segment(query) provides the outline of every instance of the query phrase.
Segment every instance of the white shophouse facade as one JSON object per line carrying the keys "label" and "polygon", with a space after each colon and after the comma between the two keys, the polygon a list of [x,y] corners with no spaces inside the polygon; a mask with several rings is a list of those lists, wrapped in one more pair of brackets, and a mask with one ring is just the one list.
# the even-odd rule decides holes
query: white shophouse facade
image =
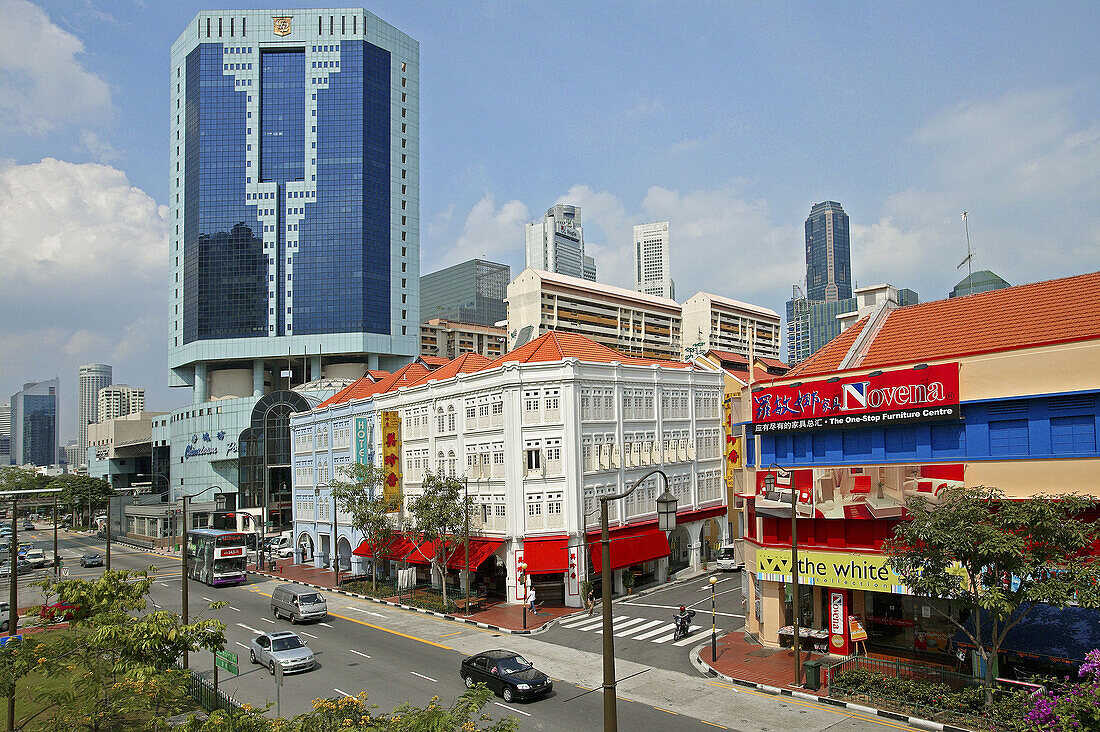
{"label": "white shophouse facade", "polygon": [[[356,459],[356,430],[370,425],[371,455],[381,453],[381,433],[373,427],[377,413],[396,410],[401,419],[403,489],[406,502],[419,493],[426,471],[441,471],[465,479],[477,512],[473,530],[488,557],[476,568],[472,585],[510,603],[523,601],[523,586],[516,581],[518,563],[526,561],[539,602],[581,606],[580,583],[590,576],[589,541],[598,540],[599,496],[624,490],[654,468],[663,469],[679,502],[678,529],[667,538],[656,527],[656,498],[664,489],[658,475],[611,507],[613,588],[621,592],[623,570],[630,569],[646,581],[663,582],[673,567],[698,566],[707,549],[702,542],[719,543],[728,535],[722,471],[721,376],[684,365],[664,366],[592,361],[569,356],[551,361],[508,362],[441,380],[428,375],[404,388],[293,417],[296,546],[313,545],[316,564],[335,534],[342,560],[360,541],[342,516],[335,514],[325,486],[341,465]],[[361,558],[355,557],[350,569],[357,571]]]}

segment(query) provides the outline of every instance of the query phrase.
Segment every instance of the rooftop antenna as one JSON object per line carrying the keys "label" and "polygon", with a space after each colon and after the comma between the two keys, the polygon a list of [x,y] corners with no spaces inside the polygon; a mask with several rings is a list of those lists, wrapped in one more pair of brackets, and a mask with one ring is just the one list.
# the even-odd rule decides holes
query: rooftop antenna
{"label": "rooftop antenna", "polygon": [[967,248],[967,257],[957,266],[957,270],[966,264],[968,268],[968,290],[967,294],[972,294],[973,285],[972,278],[972,265],[973,255],[970,242],[968,227],[968,211],[962,211],[961,216],[966,234]]}

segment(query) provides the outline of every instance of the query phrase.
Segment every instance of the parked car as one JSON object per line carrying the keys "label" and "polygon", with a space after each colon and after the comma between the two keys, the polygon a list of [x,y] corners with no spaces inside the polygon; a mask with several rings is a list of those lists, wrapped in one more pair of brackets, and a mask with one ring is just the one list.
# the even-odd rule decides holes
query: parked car
{"label": "parked car", "polygon": [[0,536],[5,538],[10,537],[13,533],[13,528],[9,525],[5,525],[0,528]]}
{"label": "parked car", "polygon": [[[17,575],[23,575],[33,570],[34,568],[31,564],[22,558],[18,558],[16,563],[17,567],[16,569]],[[10,577],[11,573],[11,563],[8,562],[0,566],[0,578]]]}
{"label": "parked car", "polygon": [[104,562],[102,555],[96,552],[86,552],[81,556],[80,563],[81,567],[86,567],[103,566]]}
{"label": "parked car", "polygon": [[273,614],[276,619],[284,616],[293,623],[314,619],[324,619],[327,615],[327,604],[323,596],[315,590],[287,583],[280,585],[273,590],[271,598],[271,607]]}
{"label": "parked car", "polygon": [[49,562],[49,560],[42,549],[32,549],[27,551],[24,558],[32,567],[37,568],[45,567]]}
{"label": "parked car", "polygon": [[30,542],[20,542],[18,545],[17,553],[20,558],[23,558],[30,551],[35,548],[34,544]]}
{"label": "parked car", "polygon": [[57,602],[52,604],[43,606],[40,610],[40,617],[44,620],[51,622],[59,622],[71,620],[78,615],[81,609],[80,605]]}
{"label": "parked car", "polygon": [[251,641],[249,656],[251,663],[265,665],[274,676],[277,663],[285,673],[312,670],[316,664],[314,653],[301,640],[298,635],[290,631],[280,631],[259,635]]}
{"label": "parked car", "polygon": [[36,529],[33,523],[29,521],[24,521],[22,527],[23,530],[28,531],[32,531]]}
{"label": "parked car", "polygon": [[9,602],[0,602],[0,632],[7,632],[9,627],[10,614],[9,613]]}
{"label": "parked car", "polygon": [[466,686],[471,687],[476,683],[484,683],[490,689],[503,697],[506,702],[536,698],[552,691],[552,681],[543,673],[534,668],[532,664],[519,654],[505,650],[489,650],[464,659],[461,664],[460,674]]}

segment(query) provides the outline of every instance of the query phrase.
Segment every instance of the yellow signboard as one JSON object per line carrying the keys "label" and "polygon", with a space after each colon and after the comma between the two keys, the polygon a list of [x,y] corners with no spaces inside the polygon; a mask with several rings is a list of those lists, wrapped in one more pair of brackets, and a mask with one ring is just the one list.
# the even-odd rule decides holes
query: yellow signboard
{"label": "yellow signboard", "polygon": [[725,480],[727,488],[735,488],[735,473],[743,467],[743,456],[741,431],[738,427],[735,435],[732,420],[732,396],[726,395],[723,401],[725,448]]}
{"label": "yellow signboard", "polygon": [[383,481],[383,496],[396,505],[402,502],[402,478],[400,460],[401,451],[400,420],[399,414],[394,411],[385,411],[381,413],[382,425],[382,457],[384,474]]}
{"label": "yellow signboard", "polygon": [[[913,594],[889,565],[886,555],[806,550],[799,548],[799,584],[839,588],[855,589],[898,594]],[[760,549],[756,551],[757,579],[791,583],[791,553],[789,549]]]}

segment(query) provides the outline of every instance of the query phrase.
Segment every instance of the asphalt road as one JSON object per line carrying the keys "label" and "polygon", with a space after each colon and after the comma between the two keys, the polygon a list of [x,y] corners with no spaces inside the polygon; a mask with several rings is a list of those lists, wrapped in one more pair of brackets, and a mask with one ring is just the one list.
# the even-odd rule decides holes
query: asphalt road
{"label": "asphalt road", "polygon": [[[221,671],[220,687],[240,701],[260,706],[276,699],[275,681],[268,670],[248,663],[248,642],[259,632],[288,629],[298,632],[319,658],[315,671],[286,676],[279,698],[283,716],[310,710],[314,699],[368,693],[368,702],[387,710],[406,702],[422,707],[435,695],[449,702],[464,690],[458,671],[462,657],[489,648],[507,648],[521,653],[556,680],[553,694],[535,702],[506,704],[496,697],[486,710],[494,717],[515,716],[523,730],[602,730],[602,693],[583,693],[599,686],[601,675],[600,656],[582,644],[594,643],[598,649],[600,636],[592,632],[560,630],[574,635],[580,643],[569,646],[564,636],[511,636],[337,595],[328,595],[330,617],[326,622],[295,626],[272,616],[268,597],[278,582],[252,577],[245,586],[213,589],[192,581],[189,590],[190,618],[215,617],[226,624],[227,649],[238,653],[240,674],[232,677]],[[687,646],[617,639],[618,711],[620,730],[663,729],[679,730],[730,729],[746,732],[791,730],[855,732],[908,727],[800,700],[780,699],[699,676],[686,661],[691,646],[703,641],[698,632]],[[116,545],[113,550],[113,569],[158,567],[158,576],[151,590],[151,600],[159,607],[178,612],[180,608],[179,560]],[[616,616],[645,614],[642,624],[668,619],[683,597],[705,602],[709,629],[709,591],[699,592],[706,578],[616,605]],[[88,547],[101,548],[102,543],[85,536],[67,535],[60,550],[67,562]],[[192,654],[190,667],[207,675],[213,671],[211,654]],[[732,591],[726,595],[730,616],[740,609],[740,598]],[[738,576],[733,574],[715,590],[740,588]],[[95,576],[102,570],[74,568],[71,576]],[[209,604],[222,599],[230,605],[210,611]],[[720,627],[731,629],[738,618],[730,617]]]}
{"label": "asphalt road", "polygon": [[[701,576],[685,582],[668,586],[639,596],[629,596],[614,602],[613,625],[616,657],[651,666],[692,674],[696,673],[688,659],[690,649],[710,639],[712,629],[711,588],[707,576]],[[600,610],[598,605],[594,613],[554,623],[549,630],[539,635],[541,640],[563,646],[598,653],[602,652],[602,627]],[[718,637],[744,626],[741,596],[741,572],[716,573],[714,622]],[[679,640],[673,638],[673,619],[681,605],[696,611],[690,636]]]}

